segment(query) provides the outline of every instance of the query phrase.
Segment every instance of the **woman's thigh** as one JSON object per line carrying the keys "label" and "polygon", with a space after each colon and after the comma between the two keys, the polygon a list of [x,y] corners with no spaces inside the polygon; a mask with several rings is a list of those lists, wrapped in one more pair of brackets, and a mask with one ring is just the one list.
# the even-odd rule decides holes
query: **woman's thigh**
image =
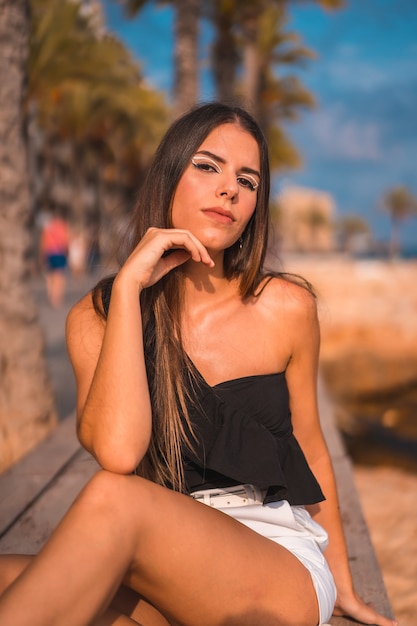
{"label": "woman's thigh", "polygon": [[33,557],[26,555],[0,555],[0,595],[4,592],[7,587],[17,578],[30,562]]}
{"label": "woman's thigh", "polygon": [[[114,597],[109,609],[104,615],[94,623],[100,626],[103,624],[113,624],[118,615],[130,617],[132,626],[137,623],[141,626],[169,626],[167,620],[152,606],[138,594],[133,590],[122,585]],[[18,577],[29,564],[34,557],[30,555],[0,555],[0,596],[4,591]]]}
{"label": "woman's thigh", "polygon": [[176,493],[135,476],[119,477],[113,475],[103,479],[114,481],[113,487],[120,503],[125,502],[129,519],[128,527],[132,533],[137,533],[134,558],[124,582],[145,597],[165,615],[170,623],[185,626],[230,626],[234,625],[291,626],[315,626],[318,622],[318,604],[310,574],[298,559],[283,547],[265,538],[226,515],[186,496]]}
{"label": "woman's thigh", "polygon": [[111,607],[117,610],[122,614],[129,616],[133,620],[142,626],[171,626],[161,613],[134,590],[122,585],[111,603]]}

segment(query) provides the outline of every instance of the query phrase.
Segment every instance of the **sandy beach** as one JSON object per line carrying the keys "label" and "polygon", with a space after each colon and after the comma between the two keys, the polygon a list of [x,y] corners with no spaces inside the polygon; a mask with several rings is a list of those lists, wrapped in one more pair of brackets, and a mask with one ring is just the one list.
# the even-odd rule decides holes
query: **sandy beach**
{"label": "sandy beach", "polygon": [[395,616],[401,626],[416,626],[417,622],[417,475],[395,467],[367,467],[355,465],[355,478],[367,523],[370,530],[373,543],[382,571],[384,580]]}

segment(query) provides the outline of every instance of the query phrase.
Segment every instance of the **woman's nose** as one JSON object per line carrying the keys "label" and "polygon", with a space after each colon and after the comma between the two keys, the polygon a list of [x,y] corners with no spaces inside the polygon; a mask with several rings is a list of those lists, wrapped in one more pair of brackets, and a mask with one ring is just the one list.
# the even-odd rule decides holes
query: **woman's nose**
{"label": "woman's nose", "polygon": [[235,176],[229,176],[225,175],[219,183],[218,187],[217,192],[219,196],[227,197],[232,199],[236,197],[239,191],[238,183]]}

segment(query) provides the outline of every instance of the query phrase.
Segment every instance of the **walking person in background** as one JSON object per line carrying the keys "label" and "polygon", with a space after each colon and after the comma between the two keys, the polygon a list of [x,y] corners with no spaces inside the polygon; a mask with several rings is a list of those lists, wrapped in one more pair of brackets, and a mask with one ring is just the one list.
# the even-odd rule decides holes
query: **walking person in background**
{"label": "walking person in background", "polygon": [[365,624],[395,625],[363,602],[353,588],[332,466],[320,426],[316,393],[319,334],[314,296],[306,282],[264,268],[268,234],[269,167],[266,142],[257,124],[244,110],[215,103],[199,107],[175,122],[161,143],[134,212],[123,263],[117,275],[104,280],[72,309],[67,322],[67,342],[77,381],[77,430],[81,442],[104,468],[90,480],[37,558],[2,556],[2,587],[8,587],[0,600],[1,626],[98,625],[187,626],[318,626],[328,621],[334,610]]}
{"label": "walking person in background", "polygon": [[61,214],[55,213],[50,216],[46,221],[42,229],[40,244],[40,248],[41,262],[46,274],[46,280],[48,300],[53,308],[57,309],[62,307],[65,290],[66,279],[65,274],[68,263],[68,256],[70,237],[68,224]]}

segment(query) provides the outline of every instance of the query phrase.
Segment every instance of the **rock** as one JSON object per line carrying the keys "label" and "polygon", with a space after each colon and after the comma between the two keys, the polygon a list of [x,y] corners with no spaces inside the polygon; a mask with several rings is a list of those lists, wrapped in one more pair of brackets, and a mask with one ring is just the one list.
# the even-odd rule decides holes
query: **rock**
{"label": "rock", "polygon": [[385,261],[353,260],[342,257],[301,257],[285,258],[285,269],[301,274],[313,284],[318,295],[318,306],[322,336],[320,361],[322,373],[330,392],[337,401],[384,399],[400,394],[411,388],[417,388],[417,261]]}

